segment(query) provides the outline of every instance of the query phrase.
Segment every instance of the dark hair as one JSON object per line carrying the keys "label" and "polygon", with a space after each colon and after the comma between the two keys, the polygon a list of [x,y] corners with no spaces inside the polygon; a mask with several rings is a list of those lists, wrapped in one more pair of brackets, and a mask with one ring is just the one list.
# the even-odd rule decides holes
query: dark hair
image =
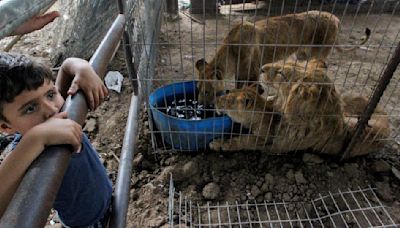
{"label": "dark hair", "polygon": [[51,70],[47,67],[40,63],[36,62],[27,56],[19,54],[12,54],[8,53],[0,52],[0,120],[3,120],[7,121],[3,114],[3,106],[5,103],[9,103],[13,102],[14,98],[26,90],[34,90],[42,86],[46,79],[48,80],[52,80],[52,75]]}

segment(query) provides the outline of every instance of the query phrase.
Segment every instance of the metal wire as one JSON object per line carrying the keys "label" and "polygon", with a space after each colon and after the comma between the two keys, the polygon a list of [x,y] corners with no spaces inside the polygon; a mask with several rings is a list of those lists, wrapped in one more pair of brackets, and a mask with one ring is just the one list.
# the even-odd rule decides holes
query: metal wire
{"label": "metal wire", "polygon": [[[319,197],[308,202],[277,202],[249,203],[247,200],[244,204],[238,202],[221,204],[217,203],[213,205],[208,201],[204,206],[198,203],[194,203],[187,197],[182,197],[182,192],[176,193],[172,181],[170,185],[169,206],[169,223],[171,227],[180,227],[185,225],[191,227],[276,227],[301,227],[305,226],[310,227],[352,227],[355,225],[358,227],[396,227],[400,225],[393,220],[392,216],[376,195],[375,188],[369,187],[362,189],[359,187],[353,191],[349,189],[345,191],[338,190],[336,193],[328,192],[325,195],[319,194]],[[304,208],[304,214],[299,213],[300,208]],[[290,206],[296,209],[288,211]],[[310,209],[306,209],[306,205],[310,205]],[[187,210],[186,205],[189,205],[190,210]],[[195,210],[196,214],[192,214]]]}
{"label": "metal wire", "polygon": [[[393,26],[398,19],[398,3],[387,0],[371,0],[361,4],[353,5],[349,0],[344,3],[337,0],[331,2],[323,1],[317,4],[311,0],[305,1],[282,1],[278,3],[269,0],[263,4],[255,3],[255,8],[251,13],[235,12],[232,4],[226,5],[223,14],[217,9],[210,15],[204,10],[195,21],[186,14],[178,13],[180,18],[172,19],[164,16],[161,25],[161,39],[157,40],[141,39],[131,45],[160,48],[160,57],[154,75],[150,74],[148,78],[142,78],[144,94],[148,94],[158,87],[172,82],[198,80],[197,71],[195,67],[196,58],[208,58],[216,55],[219,47],[224,45],[223,38],[235,24],[247,21],[249,16],[255,19],[250,21],[255,26],[256,19],[262,16],[268,26],[271,16],[283,16],[288,13],[308,12],[310,10],[326,11],[336,15],[342,23],[339,34],[333,44],[324,44],[328,31],[321,35],[323,42],[316,44],[302,44],[302,39],[298,44],[284,43],[278,44],[278,34],[283,32],[280,27],[274,37],[275,43],[265,44],[265,35],[263,44],[255,44],[250,41],[230,44],[224,44],[232,47],[237,47],[239,54],[255,45],[259,47],[261,54],[260,68],[263,62],[264,52],[273,50],[273,61],[278,60],[276,54],[278,49],[282,49],[288,56],[293,48],[319,48],[318,57],[322,54],[323,47],[334,49],[338,47],[346,48],[359,47],[357,43],[349,44],[349,40],[361,33],[360,26],[371,26],[372,35],[369,41],[360,49],[348,54],[339,54],[333,51],[329,56],[327,73],[333,85],[339,92],[346,91],[362,92],[364,96],[369,97],[386,64],[387,60],[391,55],[390,51],[394,48],[400,31],[393,33],[397,28]],[[167,131],[157,129],[152,121],[149,122],[152,137],[153,151],[157,153],[164,151],[181,151],[177,148],[189,145],[189,141],[179,142],[179,146],[166,143],[165,137],[174,137],[180,132],[172,129],[170,125]],[[396,80],[382,99],[381,104],[391,122],[398,119],[400,112],[396,107],[397,102],[395,90],[398,86],[398,74],[395,75]],[[248,143],[253,129],[246,129],[242,126],[232,125],[229,133],[223,133],[228,141],[238,135],[246,135],[246,139],[241,143]],[[248,77],[244,80],[226,77],[223,81],[226,88],[238,83],[250,83],[251,69],[245,69],[243,77]],[[222,133],[213,126],[211,132],[203,132],[193,129],[190,134],[194,133],[197,140],[196,147],[208,148],[207,142],[198,140],[198,135],[208,133],[216,136]],[[391,144],[399,134],[397,126],[393,126],[390,138],[383,138],[367,139]],[[269,130],[267,135],[257,135],[255,139],[256,144],[266,143],[268,138],[275,137]],[[247,114],[251,123],[258,121],[253,117],[258,111],[252,110]],[[292,142],[291,147],[298,151],[302,141]],[[235,66],[237,73],[243,63],[237,57]],[[287,127],[281,130],[288,134],[291,130],[291,126],[279,126],[275,128]],[[317,34],[318,21],[311,36],[313,41]],[[271,129],[273,124],[271,120],[269,123],[259,123]],[[196,96],[196,94],[189,94],[185,91],[182,98]],[[162,16],[166,9],[165,4],[159,12]],[[294,27],[293,18],[288,24],[290,29]],[[219,82],[215,79],[205,79],[204,82]],[[147,104],[147,110],[151,119],[151,107]],[[273,152],[275,147],[275,139],[271,147],[267,147]],[[244,0],[240,5],[241,11],[245,10]],[[205,9],[209,1],[203,0],[202,4]],[[319,113],[313,112],[311,116],[320,117]],[[254,40],[255,35],[253,31],[249,39]],[[304,25],[300,32],[303,36],[305,30]],[[275,108],[272,113],[280,113]],[[242,40],[243,30],[239,34]],[[289,113],[286,115],[296,115],[296,113]],[[265,8],[259,9],[260,4]],[[205,23],[198,23],[200,19]],[[366,21],[373,21],[371,25]],[[364,61],[368,57],[371,61]],[[183,8],[178,10],[183,13]],[[148,59],[150,54],[146,52]],[[226,58],[225,63],[230,61]],[[224,1],[228,3],[233,1]]]}

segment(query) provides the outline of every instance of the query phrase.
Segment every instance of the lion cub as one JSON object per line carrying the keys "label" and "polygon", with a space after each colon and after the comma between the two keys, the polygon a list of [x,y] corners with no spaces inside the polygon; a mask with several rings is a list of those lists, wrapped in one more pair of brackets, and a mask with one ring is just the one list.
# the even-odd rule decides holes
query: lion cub
{"label": "lion cub", "polygon": [[[268,101],[256,92],[256,88],[248,87],[243,87],[245,88],[232,90],[228,94],[218,97],[215,105],[217,113],[225,112],[233,121],[239,123],[243,126],[251,131],[251,135],[242,135],[234,137],[226,142],[218,141],[220,142],[214,141],[210,143],[210,148],[216,150],[223,145],[223,150],[244,150],[248,149],[253,150],[259,150],[264,148],[266,144],[273,142],[269,137],[270,132],[274,132],[275,124],[280,121],[280,113],[274,113],[273,107],[274,101]],[[219,142],[224,143],[221,146]]]}
{"label": "lion cub", "polygon": [[[264,65],[260,79],[262,86],[274,86],[279,93],[275,100],[268,101],[259,95],[252,95],[256,92],[247,89],[237,90],[233,93],[219,97],[216,104],[217,111],[223,111],[235,121],[244,124],[247,128],[251,122],[255,130],[252,137],[244,135],[230,140],[217,139],[210,143],[210,148],[216,150],[265,150],[275,154],[287,153],[291,151],[311,149],[326,154],[338,155],[342,152],[344,144],[354,131],[355,122],[367,104],[368,100],[364,96],[343,94],[343,99],[337,92],[331,80],[327,77],[323,61],[313,60],[306,65],[292,62],[268,64]],[[350,156],[364,155],[379,148],[379,140],[388,136],[389,132],[389,126],[386,114],[378,107],[369,123],[371,126],[364,131],[362,138],[353,149]],[[253,96],[254,102],[250,101],[243,102],[243,98],[249,98]],[[264,108],[268,107],[266,112],[261,112]],[[244,105],[246,102],[251,105]],[[258,111],[253,114],[253,110]],[[275,113],[270,111],[274,109]]]}
{"label": "lion cub", "polygon": [[[340,25],[340,20],[334,15],[328,12],[314,11],[300,13],[268,18],[263,20],[256,21],[255,23],[245,22],[232,28],[224,39],[224,43],[218,50],[212,60],[208,63],[203,59],[197,60],[196,65],[199,76],[199,81],[198,85],[199,93],[199,102],[205,104],[214,104],[216,95],[225,90],[223,81],[229,77],[235,75],[236,84],[236,88],[241,88],[249,83],[258,81],[260,67],[264,64],[274,62],[278,60],[285,59],[295,53],[298,53],[307,58],[317,58],[326,59],[336,41]],[[368,39],[370,35],[369,29],[366,29],[366,36],[359,45],[364,44]],[[350,51],[355,49],[356,47],[344,49],[339,46],[335,45],[335,48],[340,51]],[[308,48],[300,47],[299,45],[317,45],[319,46]]]}

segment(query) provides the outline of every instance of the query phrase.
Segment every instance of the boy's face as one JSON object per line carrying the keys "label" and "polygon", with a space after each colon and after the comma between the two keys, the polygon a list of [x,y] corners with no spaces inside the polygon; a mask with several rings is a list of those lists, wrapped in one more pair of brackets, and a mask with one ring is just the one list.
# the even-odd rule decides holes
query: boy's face
{"label": "boy's face", "polygon": [[23,135],[24,134],[33,127],[45,121],[59,112],[64,103],[64,99],[60,94],[52,81],[45,80],[42,86],[41,86],[35,90],[30,91],[26,90],[14,98],[14,101],[10,103],[5,103],[3,107],[3,115],[7,118],[7,122],[0,120],[0,127],[1,131],[11,134],[17,132]]}

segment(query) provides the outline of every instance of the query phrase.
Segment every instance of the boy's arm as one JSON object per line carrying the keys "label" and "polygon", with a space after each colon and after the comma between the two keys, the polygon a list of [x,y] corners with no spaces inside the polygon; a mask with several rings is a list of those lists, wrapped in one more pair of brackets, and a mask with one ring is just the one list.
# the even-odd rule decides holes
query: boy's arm
{"label": "boy's arm", "polygon": [[25,134],[15,148],[3,161],[0,166],[0,218],[2,217],[15,192],[27,170],[30,165],[40,154],[48,145],[71,144],[75,151],[79,151],[80,145],[81,145],[82,131],[80,125],[71,120],[65,119],[67,116],[66,112],[61,112],[55,117],[51,118],[47,121],[34,127]]}
{"label": "boy's arm", "polygon": [[82,59],[76,58],[67,58],[63,63],[58,73],[55,85],[59,90],[62,96],[65,98],[69,95],[75,94],[79,89],[83,90],[86,97],[90,109],[95,110],[102,102],[107,95],[108,97],[108,91],[104,84],[100,78],[93,69],[87,61]]}
{"label": "boy's arm", "polygon": [[12,153],[7,156],[0,166],[0,179],[2,184],[0,186],[0,218],[1,218],[21,181],[24,174],[31,163],[41,152],[44,148],[42,144],[39,140],[36,140],[34,135],[28,135],[27,133],[26,137],[23,137]]}

